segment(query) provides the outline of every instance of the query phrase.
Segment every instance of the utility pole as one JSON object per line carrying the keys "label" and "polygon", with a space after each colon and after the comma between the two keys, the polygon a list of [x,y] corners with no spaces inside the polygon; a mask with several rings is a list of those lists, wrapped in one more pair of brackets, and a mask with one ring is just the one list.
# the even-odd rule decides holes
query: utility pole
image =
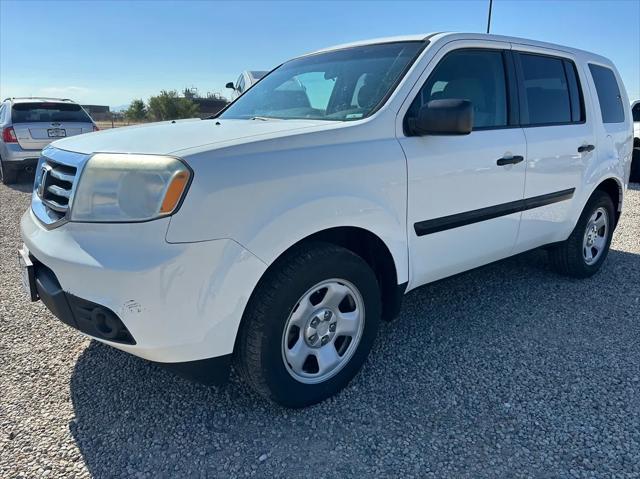
{"label": "utility pole", "polygon": [[487,28],[486,33],[489,34],[490,32],[491,20],[492,10],[492,6],[493,0],[489,0],[489,6],[488,15]]}

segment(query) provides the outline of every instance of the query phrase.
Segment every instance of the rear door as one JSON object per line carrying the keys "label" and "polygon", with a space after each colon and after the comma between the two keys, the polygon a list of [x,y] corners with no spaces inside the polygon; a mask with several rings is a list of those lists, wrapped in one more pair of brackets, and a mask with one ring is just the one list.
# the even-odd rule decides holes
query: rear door
{"label": "rear door", "polygon": [[531,207],[523,211],[517,245],[514,252],[524,251],[547,243],[563,240],[572,228],[577,204],[581,199],[585,173],[597,158],[593,111],[585,111],[585,82],[584,72],[577,68],[575,60],[571,55],[530,46],[513,44],[514,58],[518,79],[521,121],[527,144],[525,199],[531,199]]}
{"label": "rear door", "polygon": [[11,122],[17,137],[19,145],[25,150],[41,150],[52,141],[63,137],[72,136],[93,131],[93,124],[91,119],[81,106],[75,103],[49,102],[20,102],[13,105],[11,112]]}
{"label": "rear door", "polygon": [[421,106],[434,99],[456,98],[471,100],[474,112],[474,129],[469,135],[457,136],[430,135],[424,136],[400,136],[399,140],[406,156],[408,168],[408,235],[411,270],[410,288],[500,259],[509,255],[515,243],[520,217],[520,205],[523,195],[525,175],[525,142],[522,129],[515,124],[517,102],[509,100],[515,90],[508,43],[467,40],[450,42],[439,51],[430,63],[410,99],[411,105],[404,116],[406,122]]}

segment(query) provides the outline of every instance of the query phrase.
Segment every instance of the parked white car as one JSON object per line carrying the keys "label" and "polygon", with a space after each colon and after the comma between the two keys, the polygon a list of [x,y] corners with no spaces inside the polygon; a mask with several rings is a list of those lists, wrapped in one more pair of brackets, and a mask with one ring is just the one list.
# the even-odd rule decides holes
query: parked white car
{"label": "parked white car", "polygon": [[230,82],[225,85],[227,88],[232,90],[232,100],[236,99],[246,90],[256,83],[269,72],[267,71],[263,71],[247,70],[242,72],[234,84],[233,82]]}
{"label": "parked white car", "polygon": [[242,377],[259,393],[285,406],[298,407],[321,401],[342,389],[364,364],[376,336],[380,320],[396,317],[404,293],[420,286],[530,249],[547,246],[553,269],[580,279],[597,273],[607,256],[612,235],[620,216],[631,163],[632,131],[629,101],[617,70],[607,58],[563,46],[494,35],[450,33],[382,39],[344,45],[303,56],[282,64],[212,120],[186,120],[110,130],[54,142],[39,160],[31,207],[21,219],[23,278],[31,299],[39,299],[65,323],[116,348],[206,378],[225,375],[233,358]]}

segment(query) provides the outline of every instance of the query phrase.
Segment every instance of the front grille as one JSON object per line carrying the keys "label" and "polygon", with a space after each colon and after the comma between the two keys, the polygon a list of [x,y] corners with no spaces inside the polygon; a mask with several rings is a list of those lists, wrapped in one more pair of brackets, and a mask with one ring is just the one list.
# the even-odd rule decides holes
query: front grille
{"label": "front grille", "polygon": [[42,152],[36,172],[31,204],[32,212],[45,228],[50,229],[58,227],[67,222],[70,218],[75,189],[83,168],[89,158],[89,155],[62,150],[49,146]]}
{"label": "front grille", "polygon": [[47,158],[44,158],[38,173],[39,179],[39,184],[37,189],[37,193],[42,202],[51,213],[61,218],[65,216],[70,205],[69,204],[77,170],[75,166],[63,165],[58,163]]}

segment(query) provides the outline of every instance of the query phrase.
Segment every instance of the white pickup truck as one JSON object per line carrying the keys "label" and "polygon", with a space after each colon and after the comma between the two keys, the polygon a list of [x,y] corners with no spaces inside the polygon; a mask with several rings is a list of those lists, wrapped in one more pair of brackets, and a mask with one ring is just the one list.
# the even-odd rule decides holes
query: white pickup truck
{"label": "white pickup truck", "polygon": [[537,247],[547,247],[551,266],[563,274],[585,278],[597,272],[605,260],[622,209],[632,156],[632,126],[630,104],[617,70],[608,59],[568,47],[494,35],[446,33],[373,40],[335,47],[296,58],[273,70],[214,119],[163,122],[94,133],[56,141],[44,150],[38,164],[31,207],[23,216],[21,259],[25,286],[32,300],[41,299],[58,318],[89,336],[140,357],[166,364],[204,380],[224,377],[232,361],[248,384],[262,395],[288,407],[302,407],[322,400],[342,389],[366,362],[381,320],[397,316],[403,294],[421,285]]}

